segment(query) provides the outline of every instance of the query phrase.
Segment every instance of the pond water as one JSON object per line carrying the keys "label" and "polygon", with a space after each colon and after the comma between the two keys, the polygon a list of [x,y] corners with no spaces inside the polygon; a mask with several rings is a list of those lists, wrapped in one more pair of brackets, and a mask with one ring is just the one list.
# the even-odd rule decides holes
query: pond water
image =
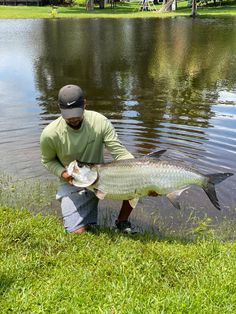
{"label": "pond water", "polygon": [[[153,150],[168,149],[163,159],[172,159],[183,160],[205,173],[224,172],[236,172],[236,19],[207,19],[168,18],[164,19],[98,19],[80,20],[76,19],[56,20],[43,19],[35,20],[0,20],[0,170],[26,179],[49,176],[40,164],[39,137],[42,129],[59,115],[56,102],[58,89],[67,84],[78,84],[85,90],[89,109],[99,111],[111,119],[122,141],[135,156],[141,156]],[[208,212],[223,216],[235,215],[236,193],[236,175],[217,186],[220,202],[223,210],[220,214],[211,206],[202,191],[189,192],[186,197],[190,203],[195,198],[195,206],[199,208],[207,208]],[[167,202],[149,198],[143,202],[143,207],[153,208],[157,202],[160,208],[168,207]],[[111,158],[106,154],[107,161]],[[170,212],[165,210],[167,217]]]}

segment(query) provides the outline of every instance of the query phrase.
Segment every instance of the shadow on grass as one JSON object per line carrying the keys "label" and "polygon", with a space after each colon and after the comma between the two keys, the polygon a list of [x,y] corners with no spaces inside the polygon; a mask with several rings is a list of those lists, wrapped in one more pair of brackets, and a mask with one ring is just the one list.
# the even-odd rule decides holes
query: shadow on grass
{"label": "shadow on grass", "polygon": [[0,296],[4,294],[9,288],[10,290],[10,288],[14,282],[14,280],[10,277],[4,274],[0,274]]}
{"label": "shadow on grass", "polygon": [[116,242],[118,238],[124,238],[131,239],[134,241],[138,241],[144,244],[146,244],[152,242],[161,242],[176,243],[185,244],[194,243],[199,240],[202,239],[212,239],[208,236],[199,235],[197,236],[192,236],[192,237],[187,234],[186,235],[182,235],[170,236],[165,234],[159,233],[153,233],[149,232],[139,233],[139,232],[131,234],[124,233],[113,228],[113,229],[107,227],[95,226],[97,227],[92,227],[88,232],[98,236],[107,235],[112,241]]}
{"label": "shadow on grass", "polygon": [[[100,7],[95,7],[94,10],[88,11],[86,11],[86,8],[77,6],[75,7],[71,7],[63,8],[63,11],[59,11],[60,15],[67,14],[76,14],[74,15],[81,14],[87,14],[89,18],[89,15],[110,15],[115,14],[119,15],[136,13],[140,12],[141,13],[139,9],[139,4],[137,3],[131,6],[132,5],[128,4],[123,3],[125,4],[120,4],[116,6],[116,7],[112,9],[112,8],[108,6],[103,9],[98,8]],[[160,7],[159,5],[158,8]]]}
{"label": "shadow on grass", "polygon": [[[91,228],[90,233],[94,234],[98,236],[104,234],[115,241],[120,237],[124,237],[139,241],[143,243],[161,241],[170,243],[177,242],[183,244],[193,243],[199,240],[209,240],[216,239],[222,241],[233,241],[236,239],[235,222],[235,217],[230,220],[226,219],[220,222],[216,219],[214,220],[206,214],[202,216],[193,211],[185,218],[181,216],[174,224],[169,224],[161,219],[161,217],[150,221],[141,219],[144,218],[136,215],[130,219],[136,233],[132,234],[126,234],[119,231],[114,227],[116,217],[118,216],[119,211],[113,208],[114,209],[99,207],[98,216],[98,225]],[[60,223],[62,228],[64,228],[61,213],[60,205],[58,201],[54,201],[52,204],[52,208],[49,213],[49,209],[45,210],[45,215],[49,214],[57,217]]]}
{"label": "shadow on grass", "polygon": [[207,3],[203,3],[201,6],[201,7],[208,8],[218,8],[227,7],[234,6],[236,5],[236,1],[230,1],[225,0],[221,1],[215,3],[215,5],[213,1],[211,1]]}
{"label": "shadow on grass", "polygon": [[[144,17],[149,15],[147,14],[153,11],[144,12],[140,12],[140,7],[138,2],[132,4],[128,3],[124,3],[118,4],[113,10],[108,4],[104,9],[100,9],[97,5],[92,11],[86,11],[86,8],[78,6],[72,7],[63,7],[63,9],[60,13],[60,16],[67,15],[67,14],[74,15],[82,14],[88,16],[93,15],[101,16],[108,15],[108,19],[110,15],[127,15],[136,13],[140,13]],[[235,4],[236,6],[236,1],[224,1],[220,3],[217,2],[215,6],[213,2],[211,2],[206,4],[204,3],[200,5],[198,3],[198,8],[199,12],[202,17],[210,13],[214,14],[223,13],[227,15],[236,11]],[[191,14],[191,7],[185,6],[180,5],[175,12],[168,12],[172,13],[187,15],[187,16]],[[156,5],[156,10],[160,9],[162,5]],[[157,17],[160,15],[158,12],[155,12]],[[165,14],[162,13],[162,16],[165,16]]]}

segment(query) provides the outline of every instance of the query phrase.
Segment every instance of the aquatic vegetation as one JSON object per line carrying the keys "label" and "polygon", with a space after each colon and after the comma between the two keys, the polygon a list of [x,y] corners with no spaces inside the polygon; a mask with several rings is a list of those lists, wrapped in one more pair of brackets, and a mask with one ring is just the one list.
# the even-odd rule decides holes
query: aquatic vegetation
{"label": "aquatic vegetation", "polygon": [[25,179],[20,179],[16,177],[5,174],[1,174],[0,177],[0,206],[6,206],[14,208],[26,208],[35,212],[39,212],[52,213],[53,208],[51,204],[55,197],[57,182],[52,180],[32,179],[27,180]]}

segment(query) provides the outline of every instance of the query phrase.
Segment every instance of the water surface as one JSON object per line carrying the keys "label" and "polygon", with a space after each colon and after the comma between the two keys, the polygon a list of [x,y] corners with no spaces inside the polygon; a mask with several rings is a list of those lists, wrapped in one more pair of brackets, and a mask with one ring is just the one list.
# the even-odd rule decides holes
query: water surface
{"label": "water surface", "polygon": [[[40,164],[39,137],[43,128],[59,115],[56,102],[58,89],[67,84],[79,84],[85,91],[89,109],[99,111],[111,119],[122,141],[135,156],[141,156],[153,150],[167,149],[164,159],[172,159],[183,160],[206,173],[212,173],[218,171],[236,172],[236,19],[208,19],[169,18],[165,19],[143,19],[101,20],[97,19],[81,20],[74,19],[58,20],[0,20],[0,170],[25,178],[49,176]],[[219,215],[234,215],[236,199],[236,180],[235,175],[218,186],[218,194],[223,210]],[[202,191],[198,190],[190,194],[187,206],[194,199],[194,206],[200,208],[208,208],[208,212],[215,216],[215,210],[209,203]],[[161,207],[168,217],[170,207],[166,200],[146,199],[141,206],[150,208]],[[107,161],[111,157],[106,153]]]}

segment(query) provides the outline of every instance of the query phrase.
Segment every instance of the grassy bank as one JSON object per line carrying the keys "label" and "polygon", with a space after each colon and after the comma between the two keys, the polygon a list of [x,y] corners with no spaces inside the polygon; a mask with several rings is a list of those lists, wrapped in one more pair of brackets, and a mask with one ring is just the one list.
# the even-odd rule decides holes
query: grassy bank
{"label": "grassy bank", "polygon": [[74,235],[66,235],[58,219],[52,216],[32,215],[26,210],[20,210],[0,207],[0,303],[1,313],[132,313],[234,313],[236,309],[236,244],[228,242],[222,243],[213,239],[190,242],[159,240],[156,236],[146,235],[125,236],[106,229],[78,236]]}
{"label": "grassy bank", "polygon": [[[189,16],[191,13],[191,9],[187,7],[187,1],[178,2],[178,3],[178,7],[177,11],[169,13],[160,13],[152,11],[148,12],[140,12],[138,2],[133,2],[121,3],[117,4],[116,8],[113,9],[112,10],[108,4],[105,9],[101,11],[97,6],[92,12],[87,12],[84,6],[62,7],[58,7],[56,16],[52,14],[52,7],[20,6],[0,6],[0,19],[17,18],[89,18],[140,18],[157,17],[180,16]],[[224,3],[220,6],[215,7],[211,6],[199,6],[198,11],[199,16],[236,16],[236,2],[228,2]],[[157,5],[156,8],[159,9],[162,5]]]}
{"label": "grassy bank", "polygon": [[[203,238],[211,236],[221,241],[236,240],[235,219],[235,208],[221,219],[208,214],[201,209],[193,208],[192,207],[181,210],[174,210],[171,215],[165,216],[158,206],[151,211],[147,211],[142,205],[142,199],[139,204],[132,213],[130,218],[136,230],[142,233],[148,232],[156,234],[164,238],[170,238],[190,240],[201,237]],[[59,202],[55,200],[55,197],[58,184],[57,180],[49,179],[31,179],[27,180],[9,175],[3,174],[0,177],[0,207],[15,208],[13,209],[26,208],[31,212],[35,214],[40,213],[46,215],[50,214],[61,218],[61,211]],[[107,227],[112,227],[120,209],[121,202],[111,202],[107,201],[99,202],[98,221],[100,225]]]}

